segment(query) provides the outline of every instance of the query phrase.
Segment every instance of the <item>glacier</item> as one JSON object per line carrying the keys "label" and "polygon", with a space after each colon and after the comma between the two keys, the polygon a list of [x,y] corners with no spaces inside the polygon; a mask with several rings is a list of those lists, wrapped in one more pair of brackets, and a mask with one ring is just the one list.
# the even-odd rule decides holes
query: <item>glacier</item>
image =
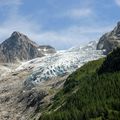
{"label": "glacier", "polygon": [[93,41],[84,46],[77,46],[67,50],[57,51],[57,53],[50,55],[45,56],[41,58],[37,58],[26,62],[24,62],[15,70],[18,71],[24,70],[28,70],[32,69],[32,73],[25,81],[25,82],[27,85],[31,84],[35,85],[44,83],[44,81],[49,80],[56,77],[62,77],[70,74],[83,65],[89,61],[95,60],[100,58],[103,57],[104,57],[103,52],[102,50],[96,50],[97,41]]}

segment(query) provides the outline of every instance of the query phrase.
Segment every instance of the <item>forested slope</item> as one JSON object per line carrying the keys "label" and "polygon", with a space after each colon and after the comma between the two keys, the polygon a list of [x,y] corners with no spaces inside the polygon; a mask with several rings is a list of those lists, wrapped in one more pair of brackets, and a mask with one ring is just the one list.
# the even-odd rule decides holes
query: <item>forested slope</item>
{"label": "forested slope", "polygon": [[111,53],[105,58],[90,62],[86,64],[68,77],[64,85],[64,87],[60,92],[56,94],[53,100],[54,101],[44,112],[39,120],[120,120],[120,49],[118,48]]}

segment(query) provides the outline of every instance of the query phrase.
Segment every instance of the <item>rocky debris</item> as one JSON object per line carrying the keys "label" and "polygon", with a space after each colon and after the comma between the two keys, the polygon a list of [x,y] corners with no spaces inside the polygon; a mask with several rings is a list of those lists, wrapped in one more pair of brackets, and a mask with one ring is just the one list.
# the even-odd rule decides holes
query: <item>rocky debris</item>
{"label": "rocky debris", "polygon": [[42,57],[43,55],[38,49],[38,45],[34,42],[30,40],[27,36],[21,33],[14,31],[16,32],[13,32],[11,36],[9,37],[11,38],[9,38],[2,43],[0,45],[0,62],[3,63],[13,63],[20,60],[21,61],[28,60],[38,57]]}
{"label": "rocky debris", "polygon": [[[41,114],[37,112],[40,110],[41,110],[50,104],[53,97],[58,90],[62,88],[64,82],[67,76],[63,78],[61,78],[57,77],[56,79],[45,81],[43,85],[30,87],[28,88],[29,87],[24,84],[26,78],[30,75],[32,70],[26,70],[28,69],[17,71],[17,72],[14,70],[17,65],[11,65],[7,63],[8,64],[0,64],[0,68],[3,67],[3,68],[5,67],[4,73],[5,74],[0,77],[0,120],[29,120],[36,112],[36,115],[40,115]],[[9,67],[10,71],[8,73],[6,70],[9,65]]]}
{"label": "rocky debris", "polygon": [[24,109],[23,112],[28,111],[30,109],[32,109],[33,113],[32,114],[37,110],[39,110],[37,109],[41,107],[40,106],[44,103],[42,101],[44,98],[45,97],[49,94],[45,91],[43,90],[38,90],[34,88],[35,89],[27,90],[22,90],[20,93],[17,97],[17,104],[22,104]]}
{"label": "rocky debris", "polygon": [[120,47],[120,22],[118,22],[117,26],[110,32],[107,33],[102,36],[99,41],[97,47],[98,50],[105,50],[105,54],[107,54],[112,51],[112,50],[118,48],[116,47]]}
{"label": "rocky debris", "polygon": [[53,99],[52,99],[56,93],[57,92],[62,88],[67,77],[75,70],[82,65],[91,60],[94,60],[103,57],[102,51],[97,50],[93,48],[93,43],[88,43],[90,44],[85,47],[84,46],[81,50],[76,49],[69,51],[59,51],[55,54],[37,58],[31,60],[26,62],[21,62],[12,64],[10,63],[4,63],[0,64],[0,73],[1,71],[0,78],[0,119],[3,120],[29,120],[34,114],[35,112],[35,117],[41,115],[40,111],[41,111],[45,108],[50,105]]}

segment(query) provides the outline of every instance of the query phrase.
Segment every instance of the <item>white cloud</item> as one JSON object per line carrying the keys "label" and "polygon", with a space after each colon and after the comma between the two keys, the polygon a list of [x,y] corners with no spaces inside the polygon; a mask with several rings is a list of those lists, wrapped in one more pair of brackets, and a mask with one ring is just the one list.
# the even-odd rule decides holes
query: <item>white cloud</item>
{"label": "white cloud", "polygon": [[65,49],[70,47],[75,46],[79,44],[83,44],[89,41],[96,40],[99,35],[103,35],[101,34],[108,31],[113,27],[97,26],[83,26],[85,27],[77,26],[70,26],[69,28],[58,30],[60,31],[44,31],[43,33],[42,27],[38,24],[34,22],[33,21],[29,16],[23,16],[19,14],[16,12],[12,11],[10,14],[10,16],[3,22],[5,23],[0,24],[0,40],[2,40],[2,41],[9,37],[12,32],[14,31],[18,31],[23,33],[27,35],[33,40],[40,44],[48,44],[53,46],[57,48],[58,49]]}
{"label": "white cloud", "polygon": [[113,26],[90,26],[92,27],[88,26],[82,27],[74,26],[72,26],[69,28],[58,31],[53,31],[43,32],[39,33],[41,34],[35,33],[30,34],[30,37],[35,40],[36,40],[36,42],[43,44],[48,44],[52,45],[57,48],[62,49],[70,48],[70,47],[78,45],[82,45],[88,43],[90,41],[100,39],[98,38],[102,36],[101,35],[111,30],[112,30]]}
{"label": "white cloud", "polygon": [[68,12],[68,14],[69,16],[75,18],[73,17],[77,18],[86,17],[92,14],[92,10],[87,8],[82,8],[84,9],[74,9]]}
{"label": "white cloud", "polygon": [[67,11],[60,15],[60,17],[68,17],[74,19],[78,19],[86,17],[88,17],[93,14],[93,13],[92,9],[88,8],[76,8],[68,10]]}
{"label": "white cloud", "polygon": [[[112,27],[98,26],[88,26],[80,27],[76,25],[77,26],[70,26],[69,28],[65,28],[58,31],[44,31],[42,30],[42,26],[33,21],[34,20],[30,18],[32,17],[26,16],[22,16],[24,15],[19,14],[19,7],[21,4],[21,0],[13,0],[15,2],[9,3],[11,0],[7,0],[5,1],[9,1],[3,4],[5,5],[5,4],[10,6],[14,8],[12,10],[8,10],[9,15],[6,20],[2,23],[0,23],[0,40],[2,41],[9,37],[12,32],[14,31],[18,31],[23,33],[27,35],[33,40],[40,44],[48,44],[53,46],[57,48],[58,49],[62,49],[67,48],[78,45],[78,44],[82,44],[92,40],[96,40],[102,33],[109,31]],[[88,9],[73,9],[67,12],[67,16],[75,18],[86,17],[92,14],[92,12],[91,10],[87,8]],[[0,0],[0,3],[3,2],[3,0]],[[12,5],[13,3],[14,5],[14,6]]]}
{"label": "white cloud", "polygon": [[26,34],[30,34],[30,33],[38,31],[38,29],[40,29],[37,24],[22,16],[15,16],[17,15],[13,16],[9,19],[4,22],[5,23],[0,24],[0,34],[1,32],[0,40],[5,40],[5,38],[9,37],[10,34],[14,31],[18,31],[22,32]]}
{"label": "white cloud", "polygon": [[116,3],[119,7],[120,5],[120,0],[115,0]]}
{"label": "white cloud", "polygon": [[14,5],[18,5],[22,4],[22,0],[0,0],[0,6],[7,6]]}
{"label": "white cloud", "polygon": [[38,27],[38,24],[37,24],[33,22],[27,22],[30,20],[25,19],[21,19],[17,18],[17,19],[11,21],[7,21],[1,26],[0,27],[0,32],[1,34],[0,39],[4,40],[8,37],[9,37],[12,32],[17,30],[29,36],[29,38],[30,38],[36,42],[40,44],[44,44],[51,45],[57,48],[58,49],[64,49],[69,48],[73,46],[80,45],[82,45],[88,42],[93,40],[97,40],[102,34],[112,29],[113,26],[107,26],[109,27],[101,26],[86,26],[82,27],[78,26],[72,26],[68,28],[57,31],[42,31],[42,28]]}
{"label": "white cloud", "polygon": [[[12,32],[14,31],[18,31],[22,32],[26,34],[30,34],[39,30],[41,26],[34,22],[30,16],[24,16],[19,13],[19,8],[22,3],[22,0],[0,0],[0,4],[1,8],[3,8],[6,15],[6,19],[2,22],[0,24],[0,42],[4,40],[9,37]],[[4,6],[10,6],[8,7],[6,8],[8,9],[4,8]]]}

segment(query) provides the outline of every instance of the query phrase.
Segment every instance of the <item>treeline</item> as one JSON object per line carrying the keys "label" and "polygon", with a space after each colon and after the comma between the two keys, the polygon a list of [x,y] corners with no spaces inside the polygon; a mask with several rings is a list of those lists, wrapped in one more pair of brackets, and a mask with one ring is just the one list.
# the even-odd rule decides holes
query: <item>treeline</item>
{"label": "treeline", "polygon": [[112,53],[108,55],[106,59],[100,68],[98,72],[100,74],[109,72],[113,72],[120,71],[120,48],[116,48],[118,49],[114,49]]}

